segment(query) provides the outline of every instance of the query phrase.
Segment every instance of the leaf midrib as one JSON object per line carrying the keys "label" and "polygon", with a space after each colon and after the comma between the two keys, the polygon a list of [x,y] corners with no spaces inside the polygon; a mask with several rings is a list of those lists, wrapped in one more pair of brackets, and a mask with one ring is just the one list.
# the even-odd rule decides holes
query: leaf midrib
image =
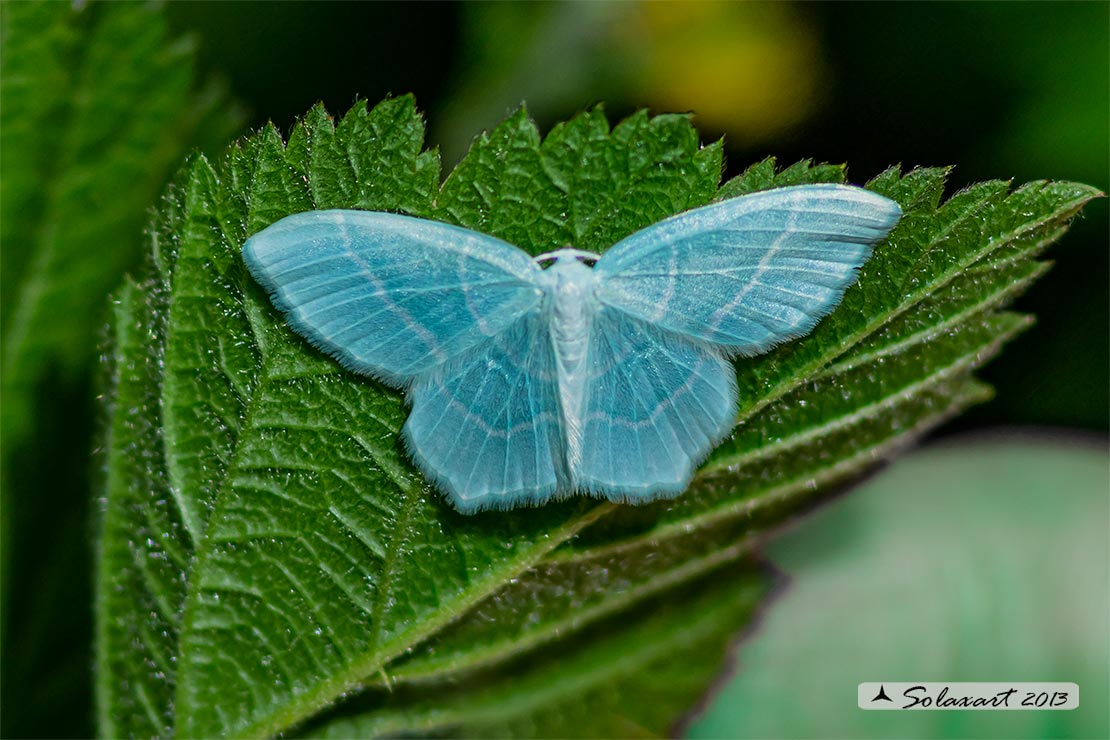
{"label": "leaf midrib", "polygon": [[[404,544],[409,536],[413,515],[420,502],[421,488],[406,481],[394,480],[404,497],[401,516],[385,549],[385,556],[372,612],[370,616],[374,632],[367,644],[378,645],[383,631],[383,618],[391,601],[391,592],[396,574],[396,562]],[[396,474],[390,471],[391,479]]]}
{"label": "leaf midrib", "polygon": [[[590,623],[620,611],[625,607],[701,575],[718,566],[737,559],[751,551],[758,537],[749,535],[727,547],[687,561],[659,576],[620,593],[617,597],[603,600],[590,607],[578,610],[571,615],[552,622],[543,623],[540,627],[503,641],[468,651],[463,659],[431,660],[418,665],[419,670],[406,672],[404,664],[389,674],[390,683],[403,682],[415,684],[439,680],[444,676],[477,670],[528,652],[556,637],[576,629],[582,624]],[[545,563],[581,562],[598,559],[597,551],[586,551],[590,557],[572,557],[560,556],[559,551],[544,560]]]}
{"label": "leaf midrib", "polygon": [[[718,611],[709,610],[685,625],[675,642],[657,640],[644,648],[596,665],[589,670],[568,674],[564,673],[556,680],[532,687],[528,693],[513,692],[513,698],[507,702],[495,702],[492,708],[483,707],[465,716],[468,721],[496,720],[507,714],[524,714],[538,707],[551,705],[566,695],[576,695],[593,686],[620,675],[628,675],[684,645],[689,645],[714,632],[722,615]],[[440,714],[430,721],[413,726],[408,723],[394,726],[384,723],[374,730],[379,733],[387,735],[407,729],[429,730],[456,724],[461,720]]]}
{"label": "leaf midrib", "polygon": [[[221,476],[210,519],[218,517],[227,492],[238,471],[243,446],[240,442],[254,426],[254,420],[265,395],[263,391],[270,382],[273,355],[267,352],[262,358],[259,380],[244,412],[235,445]],[[204,529],[196,543],[192,565],[189,574],[181,628],[178,638],[178,654],[182,656],[182,648],[187,636],[193,632],[194,620],[199,606],[201,587],[201,579],[218,539],[212,536],[210,522]],[[190,683],[189,677],[191,661],[181,660],[175,694],[175,722],[178,736],[193,736],[191,725],[181,728],[182,709],[192,705],[186,693]],[[256,346],[263,347],[256,315],[245,305],[246,312]],[[196,715],[190,711],[185,717],[192,718]]]}
{"label": "leaf midrib", "polygon": [[[467,654],[467,659],[451,663],[433,663],[422,665],[423,670],[406,675],[403,670],[391,674],[390,679],[417,684],[438,681],[457,674],[487,667],[524,654],[585,623],[607,616],[684,580],[707,572],[718,566],[747,554],[768,536],[767,529],[756,529],[744,535],[730,546],[702,558],[689,561],[665,576],[645,583],[612,602],[604,602],[568,618],[549,624],[513,641],[508,649],[499,646],[477,650]],[[744,508],[744,513],[753,513],[764,503],[779,503],[788,500],[798,493],[809,490],[808,481],[815,480],[820,485],[842,479],[916,439],[922,432],[943,422],[970,404],[983,399],[988,393],[983,386],[971,382],[968,387],[954,396],[949,406],[924,418],[911,429],[862,450],[854,456],[822,469],[815,475],[787,482],[767,490],[759,499],[748,500],[751,505]],[[544,562],[563,564],[589,561],[650,546],[658,538],[646,536],[583,550],[558,550]]]}
{"label": "leaf midrib", "polygon": [[441,605],[434,615],[399,633],[390,641],[348,663],[345,670],[338,671],[312,689],[294,697],[286,704],[233,731],[236,737],[271,737],[307,720],[346,694],[364,685],[391,661],[461,617],[472,607],[501,590],[508,579],[538,564],[543,557],[615,506],[606,502],[556,529],[530,549],[521,551],[521,556],[509,560],[471,588],[462,590],[454,600]]}

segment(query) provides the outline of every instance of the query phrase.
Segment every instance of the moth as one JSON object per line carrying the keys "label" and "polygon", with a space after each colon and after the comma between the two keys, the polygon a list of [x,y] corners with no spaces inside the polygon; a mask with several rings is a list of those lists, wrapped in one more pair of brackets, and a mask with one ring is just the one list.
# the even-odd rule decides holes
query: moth
{"label": "moth", "polygon": [[851,185],[803,185],[745,195],[687,211],[640,230],[599,254],[567,247],[534,258],[507,242],[466,228],[393,213],[346,210],[309,211],[286,217],[246,240],[244,262],[295,331],[349,369],[404,390],[412,407],[402,433],[412,459],[462,513],[537,504],[579,493],[621,502],[642,502],[677,495],[686,488],[696,467],[731,430],[738,405],[733,357],[757,355],[786,340],[806,334],[837,305],[873,249],[897,224],[902,212],[894,201]]}

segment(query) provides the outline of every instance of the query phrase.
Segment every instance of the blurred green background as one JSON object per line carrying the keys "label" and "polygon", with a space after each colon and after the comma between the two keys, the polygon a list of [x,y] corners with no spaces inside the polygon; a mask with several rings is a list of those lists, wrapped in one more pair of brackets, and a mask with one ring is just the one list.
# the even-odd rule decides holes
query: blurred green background
{"label": "blurred green background", "polygon": [[[362,97],[374,102],[389,94],[415,93],[449,168],[476,134],[492,126],[523,101],[543,128],[602,101],[612,121],[644,106],[653,111],[691,111],[705,141],[725,137],[729,176],[770,154],[786,164],[802,158],[849,163],[851,180],[861,183],[889,165],[953,165],[952,190],[984,178],[1071,179],[1110,189],[1110,4],[1088,2],[899,4],[855,3],[306,3],[177,2],[162,6],[173,39],[190,36],[196,44],[199,78],[223,80],[253,129],[271,119],[284,131],[318,99],[338,114]],[[89,577],[90,468],[85,464],[96,427],[92,363],[81,374],[48,368],[39,383],[50,392],[36,434],[51,446],[34,447],[5,485],[5,552],[10,583],[5,585],[2,735],[84,735],[91,732]],[[1038,323],[979,374],[997,388],[997,397],[937,432],[940,437],[996,426],[1045,427],[1088,434],[1083,456],[1105,457],[1110,385],[1107,200],[1092,203],[1049,257],[1058,263],[1015,307],[1038,315]],[[992,526],[990,517],[952,523],[969,538]],[[999,547],[1021,549],[1024,538],[999,523]],[[1014,585],[1035,601],[1044,583],[1035,577]],[[973,485],[966,493],[991,502],[998,489]],[[1075,484],[1104,498],[1095,475]],[[197,135],[193,140],[215,152],[218,137]],[[1079,504],[1068,510],[1081,522],[1093,511]],[[1070,486],[1066,465],[1057,467],[1062,492]],[[830,540],[850,540],[855,530],[835,530]],[[4,243],[5,267],[20,244]],[[740,733],[735,726],[719,726],[710,735]],[[873,516],[897,519],[906,514],[884,509]],[[988,585],[998,573],[984,572],[975,583]],[[788,559],[789,540],[772,554]],[[135,236],[145,215],[135,211]],[[776,605],[764,617],[773,624]]]}

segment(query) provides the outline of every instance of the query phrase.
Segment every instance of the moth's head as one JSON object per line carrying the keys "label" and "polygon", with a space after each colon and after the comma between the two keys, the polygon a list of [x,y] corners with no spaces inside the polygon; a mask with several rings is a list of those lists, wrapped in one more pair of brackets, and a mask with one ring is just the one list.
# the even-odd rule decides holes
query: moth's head
{"label": "moth's head", "polygon": [[587,264],[591,267],[600,257],[600,255],[590,252],[567,247],[565,248],[542,254],[534,258],[534,261],[542,267],[547,268],[559,263],[565,263],[578,262]]}

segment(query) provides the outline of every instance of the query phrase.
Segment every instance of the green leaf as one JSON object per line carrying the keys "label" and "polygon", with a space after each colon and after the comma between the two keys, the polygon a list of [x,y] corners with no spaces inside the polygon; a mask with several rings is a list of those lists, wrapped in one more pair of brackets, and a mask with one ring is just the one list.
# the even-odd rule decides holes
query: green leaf
{"label": "green leaf", "polygon": [[88,556],[89,478],[95,474],[88,459],[95,432],[94,380],[99,343],[108,317],[106,299],[127,270],[139,265],[149,208],[187,151],[198,144],[225,144],[240,116],[217,85],[195,83],[192,44],[169,38],[161,9],[144,3],[0,3],[0,244],[0,435],[3,439],[0,467],[0,620],[3,626],[4,735],[91,733],[88,716],[57,711],[57,706],[87,705],[90,624],[87,612],[72,606],[89,600]]}
{"label": "green leaf", "polygon": [[777,168],[775,158],[769,157],[751,166],[742,174],[723,184],[716,194],[715,201],[773,188],[794,185],[821,183],[844,183],[846,179],[846,166],[822,164],[814,166],[811,160],[804,160],[784,169]]}
{"label": "green leaf", "polygon": [[[531,509],[461,516],[428,486],[405,454],[398,434],[406,414],[402,394],[345,371],[291,332],[243,267],[239,253],[246,237],[289,213],[322,206],[398,210],[446,220],[508,239],[533,254],[566,244],[597,251],[654,221],[721,196],[805,182],[843,181],[844,168],[803,162],[781,171],[765,160],[719,190],[720,145],[701,146],[686,117],[637,114],[611,129],[599,109],[584,113],[542,137],[522,110],[479,139],[437,190],[438,159],[420,148],[422,123],[411,99],[399,97],[367,110],[361,103],[336,123],[317,107],[292,131],[286,146],[271,128],[245,140],[214,162],[197,157],[181,171],[153,225],[150,274],[122,293],[117,326],[116,385],[98,607],[100,668],[102,733],[148,735],[160,720],[179,735],[386,734],[560,735],[662,733],[681,718],[718,668],[727,631],[741,628],[751,604],[751,570],[737,564],[770,527],[813,505],[823,494],[990,393],[971,374],[1030,320],[999,309],[1044,269],[1032,259],[1096,191],[1073,183],[1036,184],[1009,194],[1005,184],[978,185],[939,206],[944,170],[887,171],[871,186],[898,199],[907,214],[838,309],[810,335],[760,359],[736,361],[743,402],[737,429],[704,465],[686,494],[672,501],[631,508],[582,499]],[[579,705],[597,724],[565,724]],[[142,686],[146,705],[136,712],[135,687]]]}

